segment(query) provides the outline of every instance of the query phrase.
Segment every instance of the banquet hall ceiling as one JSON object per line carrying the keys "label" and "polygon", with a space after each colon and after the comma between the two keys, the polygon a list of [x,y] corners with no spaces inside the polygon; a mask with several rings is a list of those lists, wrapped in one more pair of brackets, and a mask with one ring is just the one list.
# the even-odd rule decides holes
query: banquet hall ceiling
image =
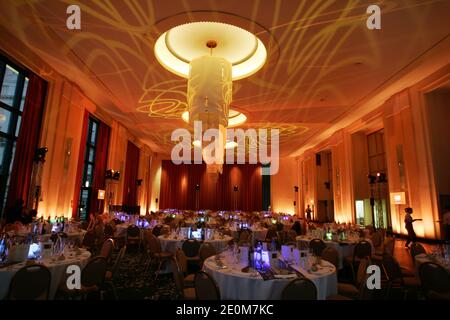
{"label": "banquet hall ceiling", "polygon": [[[0,33],[2,41],[14,36],[27,45],[34,53],[60,73],[77,84],[103,111],[120,121],[156,152],[169,154],[171,147],[170,136],[173,129],[188,126],[180,118],[186,107],[186,80],[167,71],[156,60],[153,49],[156,40],[164,32],[177,25],[195,21],[217,21],[233,24],[256,34],[267,48],[268,58],[264,67],[251,77],[234,82],[232,108],[244,112],[248,119],[243,128],[281,128],[280,155],[291,155],[315,135],[331,126],[338,119],[352,112],[352,107],[370,94],[378,87],[449,34],[450,26],[448,22],[449,6],[448,1],[428,0],[394,0],[376,1],[382,10],[382,30],[370,30],[366,27],[367,7],[375,1],[335,0],[312,1],[278,0],[271,1],[229,0],[111,1],[3,0],[2,5],[2,17],[0,21]],[[81,7],[81,30],[68,30],[66,26],[66,7],[75,3]],[[33,59],[28,54],[16,59]],[[36,64],[35,60],[23,62]]]}

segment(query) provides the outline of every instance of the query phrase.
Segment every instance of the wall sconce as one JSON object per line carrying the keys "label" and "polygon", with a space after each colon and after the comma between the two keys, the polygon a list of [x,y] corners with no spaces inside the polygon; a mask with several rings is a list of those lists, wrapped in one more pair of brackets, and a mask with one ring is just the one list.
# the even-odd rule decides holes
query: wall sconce
{"label": "wall sconce", "polygon": [[391,199],[391,203],[398,205],[402,205],[406,204],[406,201],[405,192],[391,192],[390,195]]}
{"label": "wall sconce", "polygon": [[46,147],[43,147],[36,149],[34,159],[35,162],[45,162],[45,158],[47,151],[48,153],[48,148]]}
{"label": "wall sconce", "polygon": [[105,190],[103,190],[99,189],[98,192],[98,194],[97,199],[100,200],[104,200],[105,198]]}
{"label": "wall sconce", "polygon": [[106,179],[119,180],[120,178],[120,173],[119,171],[115,171],[115,170],[110,169],[106,171],[105,179],[106,177]]}

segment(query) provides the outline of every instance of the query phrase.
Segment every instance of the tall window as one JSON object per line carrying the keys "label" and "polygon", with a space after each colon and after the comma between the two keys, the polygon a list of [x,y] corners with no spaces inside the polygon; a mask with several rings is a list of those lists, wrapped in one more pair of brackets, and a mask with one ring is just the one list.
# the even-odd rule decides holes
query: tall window
{"label": "tall window", "polygon": [[28,84],[28,80],[26,72],[8,62],[0,57],[0,82],[1,86],[0,93],[0,208],[3,210],[6,200],[13,160],[14,158],[16,141],[19,134],[22,116]]}
{"label": "tall window", "polygon": [[88,218],[88,213],[91,208],[89,208],[90,200],[92,196],[92,188],[94,172],[95,164],[95,156],[97,144],[98,128],[98,123],[94,118],[89,118],[88,130],[87,134],[83,173],[78,206],[78,215],[82,221]]}

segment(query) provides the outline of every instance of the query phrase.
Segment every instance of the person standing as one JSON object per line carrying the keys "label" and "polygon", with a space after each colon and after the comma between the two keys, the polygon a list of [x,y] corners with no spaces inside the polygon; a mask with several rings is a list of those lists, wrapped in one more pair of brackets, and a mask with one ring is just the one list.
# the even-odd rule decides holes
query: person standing
{"label": "person standing", "polygon": [[311,221],[311,217],[312,209],[311,210],[310,205],[307,205],[307,207],[305,211],[306,215],[307,222],[310,222]]}
{"label": "person standing", "polygon": [[409,244],[412,242],[416,242],[416,235],[413,226],[413,222],[417,221],[421,221],[423,219],[413,219],[412,217],[413,209],[409,207],[408,207],[406,208],[405,209],[405,213],[406,213],[404,221],[405,223],[405,227],[407,231],[408,235],[408,237],[407,241],[405,245],[406,248],[409,248]]}

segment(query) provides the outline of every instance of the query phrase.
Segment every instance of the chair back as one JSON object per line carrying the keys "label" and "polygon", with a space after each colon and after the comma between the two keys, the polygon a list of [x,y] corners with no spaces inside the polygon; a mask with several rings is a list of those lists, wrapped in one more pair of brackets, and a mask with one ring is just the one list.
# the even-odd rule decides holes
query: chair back
{"label": "chair back", "polygon": [[373,295],[376,290],[372,290],[368,288],[367,283],[367,281],[370,276],[370,274],[366,274],[365,272],[363,279],[362,277],[360,284],[359,285],[358,300],[373,300]]}
{"label": "chair back", "polygon": [[358,268],[356,276],[356,283],[357,285],[361,285],[364,281],[364,279],[367,273],[367,267],[369,266],[370,262],[370,258],[362,258],[358,266]]}
{"label": "chair back", "polygon": [[369,241],[364,240],[360,240],[356,245],[354,251],[354,257],[360,258],[361,259],[367,257],[371,257],[372,253],[372,246]]}
{"label": "chair back", "polygon": [[286,235],[285,241],[291,242],[295,242],[296,240],[297,235],[296,231],[291,229],[287,233],[287,237]]}
{"label": "chair back", "polygon": [[323,251],[326,247],[325,242],[324,244],[323,240],[319,239],[315,238],[317,239],[312,239],[309,244],[310,249],[312,249],[314,255],[319,256],[321,256]]}
{"label": "chair back", "polygon": [[208,274],[206,272],[200,271],[195,276],[194,280],[197,299],[202,300],[220,300],[220,291],[217,285],[212,277]]}
{"label": "chair back", "polygon": [[393,256],[394,252],[395,244],[395,238],[393,237],[386,237],[383,253],[386,254],[388,254]]}
{"label": "chair back", "polygon": [[371,237],[374,248],[379,248],[383,243],[382,239],[383,239],[382,235],[380,231],[377,231],[372,234],[372,237]]}
{"label": "chair back", "polygon": [[96,235],[94,230],[92,229],[88,231],[87,231],[83,238],[82,245],[87,248],[90,249],[95,247]]}
{"label": "chair back", "polygon": [[277,231],[273,229],[269,228],[267,233],[266,236],[266,241],[272,241],[273,238],[278,238]]}
{"label": "chair back", "polygon": [[382,263],[383,268],[389,282],[390,281],[394,281],[400,279],[400,280],[403,278],[401,268],[398,262],[392,255],[388,254],[384,254],[383,256]]}
{"label": "chair back", "polygon": [[99,286],[103,283],[107,269],[107,262],[104,257],[98,256],[89,261],[88,263],[82,271],[81,280],[82,285],[88,287]]}
{"label": "chair back", "polygon": [[282,300],[317,300],[317,289],[314,283],[310,280],[306,278],[298,278],[289,282],[284,288],[282,292]]}
{"label": "chair back", "polygon": [[185,241],[184,241],[182,245],[182,249],[185,255],[190,258],[198,255],[201,243],[194,239],[189,239]]}
{"label": "chair back", "polygon": [[11,281],[8,296],[8,300],[47,300],[49,294],[51,278],[51,274],[48,268],[42,265],[29,265],[23,267],[16,272]]}
{"label": "chair back", "polygon": [[415,256],[419,254],[426,254],[426,250],[425,249],[420,243],[415,242],[413,243],[412,243],[410,251],[412,258],[414,264],[415,262]]}
{"label": "chair back", "polygon": [[450,294],[450,273],[444,268],[440,265],[432,262],[426,262],[419,266],[419,274],[424,294],[427,299],[431,299],[430,294],[431,293],[443,294],[441,293]]}
{"label": "chair back", "polygon": [[103,257],[105,258],[108,263],[110,259],[114,248],[114,240],[110,238],[103,243],[99,256]]}
{"label": "chair back", "polygon": [[251,236],[251,231],[247,230],[249,229],[244,229],[239,232],[239,236],[238,240],[241,241],[241,240],[248,241],[250,240]]}
{"label": "chair back", "polygon": [[159,253],[162,251],[160,242],[159,242],[158,238],[151,233],[148,233],[148,248],[151,254]]}
{"label": "chair back", "polygon": [[135,225],[130,225],[127,229],[127,237],[130,238],[139,238],[140,236],[140,228]]}
{"label": "chair back", "polygon": [[176,258],[178,265],[179,268],[182,273],[187,273],[188,269],[186,256],[182,250],[181,249],[177,249],[176,254]]}
{"label": "chair back", "polygon": [[199,251],[199,255],[202,260],[206,260],[209,257],[216,255],[216,250],[214,246],[210,243],[204,242],[200,247]]}
{"label": "chair back", "polygon": [[119,252],[119,253],[115,261],[111,271],[113,276],[113,278],[116,274],[120,266],[122,260],[125,255],[126,251],[126,245],[124,245]]}
{"label": "chair back", "polygon": [[175,257],[171,257],[169,263],[170,267],[170,271],[172,272],[174,282],[175,282],[176,289],[179,295],[183,296],[184,286],[184,278],[183,274],[180,269],[177,261]]}
{"label": "chair back", "polygon": [[339,254],[336,248],[330,247],[326,247],[323,251],[321,257],[323,259],[333,264],[336,268],[337,269],[338,268],[339,258]]}
{"label": "chair back", "polygon": [[152,230],[153,235],[156,237],[160,236],[162,231],[163,227],[162,225],[156,225]]}

